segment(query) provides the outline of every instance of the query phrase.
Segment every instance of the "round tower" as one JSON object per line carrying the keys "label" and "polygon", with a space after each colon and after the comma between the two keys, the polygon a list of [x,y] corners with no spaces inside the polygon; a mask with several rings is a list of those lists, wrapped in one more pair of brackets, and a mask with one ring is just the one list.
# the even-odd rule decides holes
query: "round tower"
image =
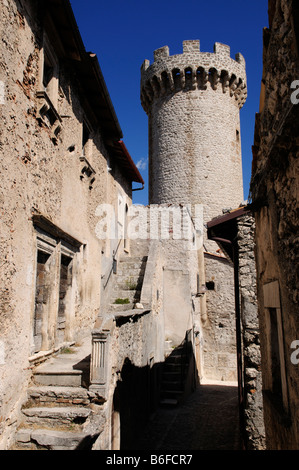
{"label": "round tower", "polygon": [[141,103],[149,118],[149,204],[171,203],[194,204],[203,204],[205,221],[219,215],[224,208],[237,208],[243,201],[240,123],[240,110],[244,103],[247,95],[245,61],[241,54],[237,54],[234,61],[230,56],[230,47],[216,42],[213,53],[200,52],[199,40],[183,41],[183,54],[170,56],[168,45],[155,51],[153,65],[146,59],[141,67]]}
{"label": "round tower", "polygon": [[[214,53],[200,52],[200,41],[183,41],[183,54],[170,56],[168,46],[162,47],[154,52],[154,62],[144,61],[141,71],[141,104],[148,115],[149,127],[149,204],[174,204],[191,205],[192,212],[195,206],[202,205],[204,224],[222,214],[223,209],[236,209],[243,201],[243,186],[241,152],[240,111],[246,100],[247,94],[245,60],[241,54],[237,54],[234,61],[230,56],[230,47],[215,42]],[[215,242],[208,240],[204,230],[202,242],[198,251],[198,285],[205,286],[204,294],[199,296],[200,308],[200,340],[197,347],[203,374],[206,378],[218,380],[236,380],[237,368],[234,284],[234,270],[229,260],[219,252],[218,246]]]}

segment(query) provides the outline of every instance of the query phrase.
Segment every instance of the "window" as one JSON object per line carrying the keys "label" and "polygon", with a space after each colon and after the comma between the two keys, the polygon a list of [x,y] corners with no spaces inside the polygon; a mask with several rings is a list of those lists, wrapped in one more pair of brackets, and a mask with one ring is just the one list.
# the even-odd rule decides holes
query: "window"
{"label": "window", "polygon": [[38,249],[37,254],[36,284],[35,301],[35,308],[33,324],[33,330],[34,352],[39,352],[42,348],[42,336],[43,320],[46,313],[47,306],[49,302],[49,295],[48,297],[49,286],[47,280],[50,262],[49,261],[51,255]]}
{"label": "window", "polygon": [[67,241],[59,236],[61,232],[59,228],[55,227],[55,235],[51,230],[52,224],[50,224],[48,233],[46,228],[35,227],[37,238],[36,280],[35,293],[35,303],[33,315],[32,330],[33,341],[32,354],[58,346],[69,340],[71,319],[74,315],[74,297],[73,292],[74,262],[74,258],[80,244],[74,239],[74,245],[71,244],[73,239]]}
{"label": "window", "polygon": [[86,122],[83,122],[82,137],[82,152],[83,156],[87,158],[90,157],[90,147],[89,143],[90,137],[90,131],[88,126],[87,126]]}
{"label": "window", "polygon": [[33,353],[36,353],[42,350],[48,349],[48,345],[47,338],[45,334],[45,327],[47,324],[53,300],[51,287],[54,281],[55,269],[55,251],[57,247],[57,242],[55,238],[39,229],[37,229],[37,247],[36,276],[35,299],[35,305],[33,319]]}
{"label": "window", "polygon": [[71,292],[73,275],[73,257],[69,255],[65,255],[62,251],[60,261],[60,267],[59,290],[59,303],[58,307],[57,330],[57,340],[60,344],[65,341],[66,331],[66,326],[68,313],[67,310],[69,308],[69,304]]}
{"label": "window", "polygon": [[51,101],[54,107],[57,108],[58,100],[59,73],[59,64],[58,59],[53,49],[50,44],[46,34],[44,38],[43,57],[43,66],[42,79],[43,91],[45,91],[48,97]]}
{"label": "window", "polygon": [[268,308],[269,315],[269,319],[270,329],[269,335],[270,341],[270,357],[271,361],[272,383],[272,392],[278,396],[281,401],[282,397],[281,371],[279,343],[278,325],[277,313],[275,308]]}
{"label": "window", "polygon": [[207,290],[215,290],[215,282],[213,281],[208,281],[207,283],[206,281],[206,286]]}
{"label": "window", "polygon": [[269,366],[264,386],[267,392],[270,392],[272,401],[286,411],[288,406],[287,389],[285,364],[284,349],[283,327],[280,300],[279,283],[277,281],[276,281],[263,285],[266,331],[266,342],[268,361]]}
{"label": "window", "polygon": [[41,49],[40,60],[39,90],[36,95],[40,102],[38,119],[40,119],[45,127],[51,130],[51,138],[54,144],[57,145],[61,128],[62,120],[58,112],[58,100],[59,78],[59,61],[52,47],[51,46],[46,34],[44,34],[43,48]]}

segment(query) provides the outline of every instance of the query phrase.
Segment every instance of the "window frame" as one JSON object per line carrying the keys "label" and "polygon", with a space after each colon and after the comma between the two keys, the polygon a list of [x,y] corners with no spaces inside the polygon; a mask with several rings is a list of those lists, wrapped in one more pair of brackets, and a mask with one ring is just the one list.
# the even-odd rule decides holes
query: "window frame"
{"label": "window frame", "polygon": [[[274,281],[263,285],[264,307],[266,332],[267,358],[268,363],[270,366],[267,371],[264,387],[268,394],[270,393],[276,404],[280,405],[284,412],[288,412],[288,395],[286,375],[285,355],[284,350],[284,341],[283,322],[280,295],[279,281]],[[274,368],[274,358],[278,359],[280,372],[278,377],[277,372],[277,366]],[[277,382],[279,378],[280,382],[279,387],[281,390],[281,394],[277,392]],[[272,342],[275,335],[277,338],[277,344],[273,346]],[[276,347],[276,351],[274,350],[274,346]]]}

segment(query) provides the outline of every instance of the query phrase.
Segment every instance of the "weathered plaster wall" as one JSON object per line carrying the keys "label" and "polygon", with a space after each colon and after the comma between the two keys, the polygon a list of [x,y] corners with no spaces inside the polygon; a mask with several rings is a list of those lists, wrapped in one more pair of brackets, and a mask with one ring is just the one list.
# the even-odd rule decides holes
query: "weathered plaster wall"
{"label": "weathered plaster wall", "polygon": [[[264,64],[260,110],[256,120],[251,189],[253,202],[255,207],[257,277],[264,395],[265,422],[267,445],[268,449],[298,449],[298,393],[299,373],[298,364],[291,361],[292,342],[299,338],[298,309],[298,197],[298,105],[293,103],[291,97],[294,90],[291,87],[292,82],[298,79],[298,4],[289,0],[269,1],[269,28],[264,29]],[[273,389],[273,380],[276,374],[271,361],[273,340],[269,337],[269,325],[274,312],[282,335],[279,342],[280,358],[280,367],[285,376],[280,378],[283,391],[283,397]],[[264,295],[270,286],[278,286],[272,296],[272,306]]]}
{"label": "weathered plaster wall", "polygon": [[[95,228],[98,220],[94,213],[99,203],[108,202],[117,206],[118,191],[123,192],[130,203],[131,195],[127,185],[116,169],[114,176],[107,172],[108,153],[98,130],[91,133],[89,153],[90,162],[95,170],[95,180],[91,187],[91,181],[82,172],[84,164],[80,159],[82,155],[82,123],[86,113],[81,104],[78,85],[69,63],[60,62],[59,84],[57,100],[57,109],[61,117],[61,129],[57,136],[53,136],[53,128],[47,127],[39,115],[39,111],[44,102],[36,96],[41,86],[42,23],[40,14],[41,2],[27,1],[24,8],[20,1],[4,0],[0,7],[1,33],[0,80],[4,87],[4,95],[0,105],[1,121],[1,260],[1,340],[4,350],[4,363],[0,365],[0,429],[4,443],[15,420],[13,409],[17,412],[31,373],[28,360],[32,353],[32,327],[35,299],[36,255],[36,233],[31,219],[32,215],[41,214],[64,232],[80,242],[81,246],[74,257],[72,295],[73,309],[65,340],[74,341],[90,332],[99,309],[101,277],[101,249],[105,250],[104,243],[96,238]],[[55,319],[57,312],[51,312],[51,330],[46,348],[58,347],[55,341]],[[52,289],[57,289],[57,284],[52,284]]]}

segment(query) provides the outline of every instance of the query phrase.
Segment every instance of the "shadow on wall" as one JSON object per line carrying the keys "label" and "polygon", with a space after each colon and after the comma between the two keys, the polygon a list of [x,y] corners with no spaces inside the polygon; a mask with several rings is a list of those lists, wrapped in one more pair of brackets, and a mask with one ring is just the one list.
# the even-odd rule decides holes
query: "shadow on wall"
{"label": "shadow on wall", "polygon": [[156,411],[159,406],[175,406],[183,402],[185,398],[195,390],[199,382],[196,370],[192,344],[187,341],[185,341],[171,353],[163,363],[159,363],[140,368],[133,365],[129,359],[126,359],[121,374],[121,379],[116,386],[114,397],[114,407],[112,419],[112,450],[131,450],[136,448],[136,443],[143,432],[152,414]]}

